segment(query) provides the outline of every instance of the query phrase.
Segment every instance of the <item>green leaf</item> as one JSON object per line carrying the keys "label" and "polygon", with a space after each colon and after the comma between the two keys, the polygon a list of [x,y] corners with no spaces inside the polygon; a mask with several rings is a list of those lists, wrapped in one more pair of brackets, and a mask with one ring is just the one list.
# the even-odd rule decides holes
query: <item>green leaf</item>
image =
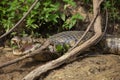
{"label": "green leaf", "polygon": [[70,47],[68,44],[64,44],[62,45],[60,44],[55,46],[57,52],[58,52],[62,53],[67,52]]}
{"label": "green leaf", "polygon": [[82,16],[78,13],[74,15],[73,14],[72,19],[78,19],[83,20],[83,16]]}
{"label": "green leaf", "polygon": [[63,21],[65,21],[66,17],[65,18],[65,14],[61,14],[60,16]]}
{"label": "green leaf", "polygon": [[76,3],[72,0],[62,0],[68,4],[73,5],[71,6],[76,6]]}
{"label": "green leaf", "polygon": [[62,27],[66,29],[71,29],[76,23],[77,19],[82,20],[83,20],[83,18],[80,14],[76,14],[74,15],[70,18],[67,19],[64,23]]}
{"label": "green leaf", "polygon": [[63,52],[63,46],[61,45],[56,45],[56,51],[59,52]]}

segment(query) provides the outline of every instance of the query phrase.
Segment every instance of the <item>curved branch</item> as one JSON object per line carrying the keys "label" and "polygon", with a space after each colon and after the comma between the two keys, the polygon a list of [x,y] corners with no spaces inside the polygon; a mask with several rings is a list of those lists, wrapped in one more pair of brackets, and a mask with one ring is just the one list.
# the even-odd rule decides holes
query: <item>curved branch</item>
{"label": "curved branch", "polygon": [[[86,35],[90,29],[93,25],[97,17],[99,12],[97,10],[97,12],[90,24],[89,24],[87,28],[81,37],[76,43],[69,51],[70,51],[76,47]],[[102,1],[103,3],[103,0],[101,0],[98,5],[99,8],[100,5]]]}
{"label": "curved branch", "polygon": [[38,0],[35,0],[35,1],[32,5],[27,12],[15,25],[7,32],[0,36],[0,40],[4,37],[11,33],[19,24],[23,21],[33,8],[36,4],[37,4]]}

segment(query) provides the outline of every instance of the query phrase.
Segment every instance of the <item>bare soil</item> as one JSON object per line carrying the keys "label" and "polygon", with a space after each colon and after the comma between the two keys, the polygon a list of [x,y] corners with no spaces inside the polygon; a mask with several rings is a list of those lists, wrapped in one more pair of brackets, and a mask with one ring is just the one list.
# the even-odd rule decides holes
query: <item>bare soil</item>
{"label": "bare soil", "polygon": [[59,68],[59,69],[54,70],[49,73],[44,80],[120,80],[120,56],[115,55],[111,54],[107,54],[109,55],[97,55],[89,56],[85,58],[81,59],[79,59],[76,61],[72,63],[71,63]]}
{"label": "bare soil", "polygon": [[[82,57],[82,56],[77,60],[71,63],[63,65],[58,68],[54,69],[56,70],[50,70],[52,71],[48,72],[46,76],[43,80],[120,80],[120,57],[119,55],[109,54],[104,55],[102,54],[98,54],[94,55],[89,55],[85,57]],[[14,64],[1,69],[0,70],[0,80],[20,80],[25,76],[31,71],[39,66],[44,64],[46,62],[39,62],[32,60],[34,59],[29,58],[29,59],[24,60]],[[0,48],[0,64],[1,64],[10,60],[17,58],[17,56],[13,56],[12,53],[12,49],[10,48]]]}

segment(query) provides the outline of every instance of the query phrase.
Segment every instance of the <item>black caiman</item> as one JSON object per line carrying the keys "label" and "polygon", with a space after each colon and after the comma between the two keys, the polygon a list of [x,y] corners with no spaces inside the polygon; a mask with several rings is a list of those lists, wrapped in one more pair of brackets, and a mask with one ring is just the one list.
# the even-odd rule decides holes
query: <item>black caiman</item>
{"label": "black caiman", "polygon": [[[62,32],[49,37],[50,38],[46,39],[50,41],[50,44],[46,50],[52,51],[50,52],[56,51],[57,53],[51,54],[47,53],[49,54],[45,53],[39,56],[33,57],[37,60],[45,61],[47,60],[54,59],[61,56],[65,52],[70,48],[74,46],[79,39],[80,39],[84,32],[85,31],[64,31],[66,32]],[[108,35],[108,34],[104,36],[103,36],[102,40],[97,44],[103,53],[104,52],[111,52],[109,53],[119,54],[120,50],[120,37],[118,36],[112,35]],[[35,41],[29,38],[30,39],[22,38],[15,37],[11,39],[13,40],[12,41],[17,43],[17,44],[20,48],[20,44],[24,44],[26,45],[21,47],[23,48],[15,51],[16,50],[13,50],[13,54],[16,55],[24,55],[33,51],[37,49],[42,45],[38,43],[37,44],[33,44]],[[79,44],[79,45],[81,44],[93,36],[95,34],[92,32],[88,32],[86,35]]]}

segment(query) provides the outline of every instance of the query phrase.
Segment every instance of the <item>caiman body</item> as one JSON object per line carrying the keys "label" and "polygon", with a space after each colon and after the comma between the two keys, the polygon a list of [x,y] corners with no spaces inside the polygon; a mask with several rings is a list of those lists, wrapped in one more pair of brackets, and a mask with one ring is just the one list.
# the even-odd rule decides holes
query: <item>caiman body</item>
{"label": "caiman body", "polygon": [[[49,37],[48,40],[49,40],[51,44],[56,45],[62,44],[60,45],[66,44],[70,46],[71,47],[73,47],[78,40],[80,39],[84,32],[85,31],[64,31],[66,32],[62,32]],[[93,34],[92,32],[88,32],[81,42],[78,44],[82,43],[87,40],[94,35]],[[84,40],[84,41],[83,42],[83,40]]]}
{"label": "caiman body", "polygon": [[[51,51],[57,51],[56,50],[56,46],[59,45],[68,45],[70,48],[74,46],[79,39],[80,39],[84,32],[85,31],[64,31],[66,32],[62,32],[49,37],[47,40],[48,40],[50,44],[47,49]],[[104,36],[102,40],[98,43],[98,46],[100,46],[103,52],[104,51],[108,51],[112,53],[119,53],[120,49],[120,38],[115,36],[109,35],[105,35],[107,36]],[[33,57],[37,60],[45,61],[50,59],[54,59],[61,56],[62,55],[59,51],[57,54],[53,54],[45,53],[44,54],[42,53],[43,54],[39,53],[41,54]],[[86,35],[79,44],[79,45],[81,44],[93,36],[95,34],[92,32],[88,32]],[[51,49],[52,47],[52,50]]]}
{"label": "caiman body", "polygon": [[[56,34],[52,36],[47,40],[49,40],[51,44],[56,45],[62,44],[60,45],[66,44],[70,46],[71,47],[73,47],[76,43],[81,37],[84,33],[84,31],[66,31],[64,32],[63,32]],[[119,54],[120,50],[120,37],[118,35],[114,35],[104,34],[106,35],[102,36],[103,37],[99,39],[101,40],[96,41],[95,45],[96,43],[96,47],[97,46],[104,52],[108,52],[116,54]],[[82,43],[91,38],[94,34],[93,32],[88,32],[86,35],[81,41],[78,45],[82,44]]]}

